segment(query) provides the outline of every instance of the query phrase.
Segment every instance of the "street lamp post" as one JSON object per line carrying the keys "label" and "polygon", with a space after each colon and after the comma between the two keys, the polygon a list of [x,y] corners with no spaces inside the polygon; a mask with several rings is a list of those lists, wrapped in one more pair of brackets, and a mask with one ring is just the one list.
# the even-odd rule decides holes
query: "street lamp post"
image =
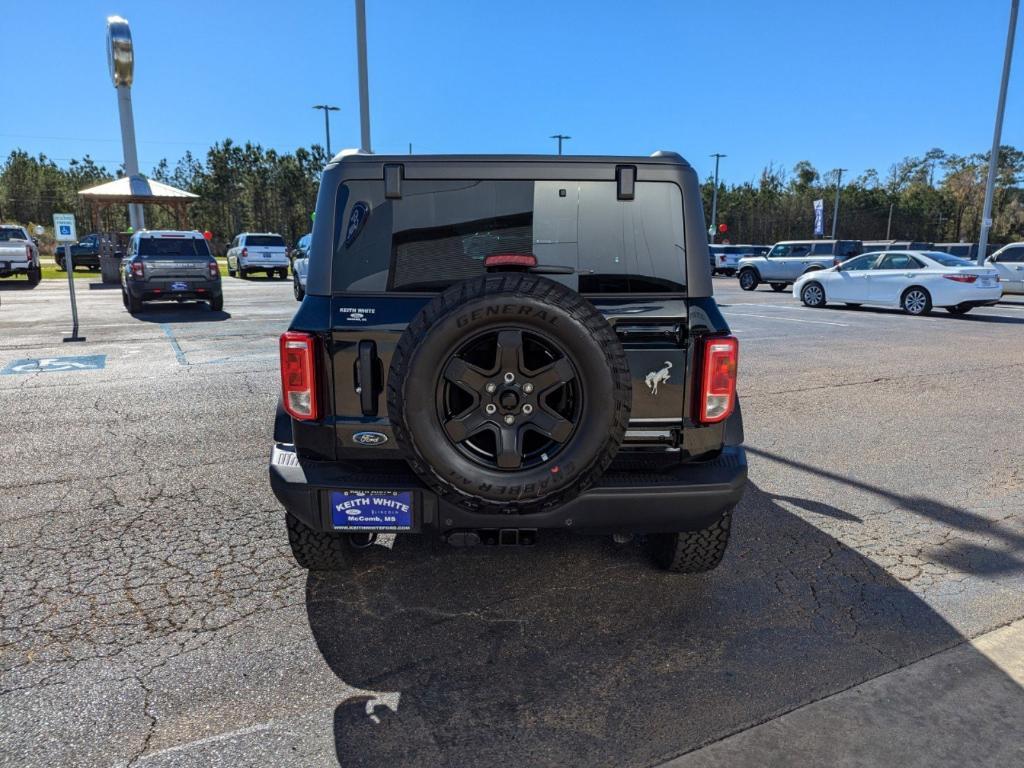
{"label": "street lamp post", "polygon": [[987,257],[988,236],[992,226],[992,208],[994,185],[997,167],[1009,74],[1012,57],[1019,4],[1019,0],[1011,0],[1010,16],[997,109],[992,148],[989,161],[977,258],[977,263],[983,266]]}
{"label": "street lamp post", "polygon": [[725,154],[717,153],[709,155],[715,159],[715,164],[714,183],[712,204],[711,219],[709,230],[710,242],[714,242],[717,223],[717,202],[719,171],[719,160],[727,156]]}
{"label": "street lamp post", "polygon": [[552,139],[556,139],[558,143],[558,155],[562,155],[562,148],[563,140],[568,140],[572,138],[571,136],[560,134],[556,134],[549,137]]}
{"label": "street lamp post", "polygon": [[836,180],[836,189],[834,207],[831,238],[835,240],[837,236],[837,224],[840,194],[842,173],[848,169],[839,168],[835,170],[837,175]]}
{"label": "street lamp post", "polygon": [[355,0],[355,8],[357,43],[357,56],[359,87],[360,109],[361,151],[372,154],[370,135],[370,125],[367,64],[366,28],[365,11],[365,0]]}
{"label": "street lamp post", "polygon": [[332,156],[330,139],[329,118],[329,112],[334,111],[339,111],[338,107],[326,104],[313,105],[314,110],[315,109],[323,110],[325,122],[326,146],[327,154],[329,160]]}

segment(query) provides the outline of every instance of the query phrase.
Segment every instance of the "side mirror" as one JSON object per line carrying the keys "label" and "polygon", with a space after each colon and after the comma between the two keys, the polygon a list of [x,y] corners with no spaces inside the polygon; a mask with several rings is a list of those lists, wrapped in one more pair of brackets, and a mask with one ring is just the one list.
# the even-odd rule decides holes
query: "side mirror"
{"label": "side mirror", "polygon": [[839,272],[843,270],[842,262],[841,262],[834,265],[834,271]]}

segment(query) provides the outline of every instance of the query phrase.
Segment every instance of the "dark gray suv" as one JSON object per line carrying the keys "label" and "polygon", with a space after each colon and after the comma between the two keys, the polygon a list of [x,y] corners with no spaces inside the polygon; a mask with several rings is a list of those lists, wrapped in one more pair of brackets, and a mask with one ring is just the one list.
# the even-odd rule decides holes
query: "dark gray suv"
{"label": "dark gray suv", "polygon": [[141,311],[143,302],[199,300],[208,302],[213,311],[223,310],[223,296],[219,268],[202,233],[195,231],[142,231],[134,234],[130,240],[127,253],[121,264],[122,299],[131,315]]}

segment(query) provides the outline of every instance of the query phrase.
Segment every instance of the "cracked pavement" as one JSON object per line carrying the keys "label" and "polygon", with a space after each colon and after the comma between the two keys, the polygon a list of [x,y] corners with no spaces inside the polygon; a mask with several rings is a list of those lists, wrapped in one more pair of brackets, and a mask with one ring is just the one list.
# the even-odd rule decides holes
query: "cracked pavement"
{"label": "cracked pavement", "polygon": [[288,283],[225,280],[225,318],[197,306],[155,307],[133,321],[115,291],[78,289],[85,345],[61,345],[67,326],[66,285],[48,281],[32,292],[0,284],[0,367],[14,358],[106,353],[104,370],[0,376],[0,766],[379,765],[656,765],[923,659],[1024,616],[1024,481],[1020,461],[1023,300],[969,315],[913,318],[879,310],[801,310],[788,294],[743,293],[725,279],[715,281],[718,299],[741,341],[740,385],[750,457],[751,487],[736,513],[730,551],[716,573],[686,578],[656,572],[638,545],[616,546],[602,538],[551,534],[527,550],[457,550],[407,537],[362,553],[350,573],[308,576],[291,561],[280,508],[267,487],[266,466],[277,387],[276,338],[295,310]]}

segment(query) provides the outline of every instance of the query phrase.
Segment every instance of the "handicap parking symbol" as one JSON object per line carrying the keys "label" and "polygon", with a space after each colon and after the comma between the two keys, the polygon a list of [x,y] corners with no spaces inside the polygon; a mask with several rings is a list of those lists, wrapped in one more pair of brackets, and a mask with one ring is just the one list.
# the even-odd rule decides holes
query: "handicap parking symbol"
{"label": "handicap parking symbol", "polygon": [[106,355],[101,355],[53,357],[34,359],[21,359],[10,362],[0,371],[0,375],[29,374],[47,372],[62,372],[92,370],[97,370],[105,368]]}
{"label": "handicap parking symbol", "polygon": [[70,236],[71,232],[71,227],[68,225],[60,225],[59,229],[62,236]]}

